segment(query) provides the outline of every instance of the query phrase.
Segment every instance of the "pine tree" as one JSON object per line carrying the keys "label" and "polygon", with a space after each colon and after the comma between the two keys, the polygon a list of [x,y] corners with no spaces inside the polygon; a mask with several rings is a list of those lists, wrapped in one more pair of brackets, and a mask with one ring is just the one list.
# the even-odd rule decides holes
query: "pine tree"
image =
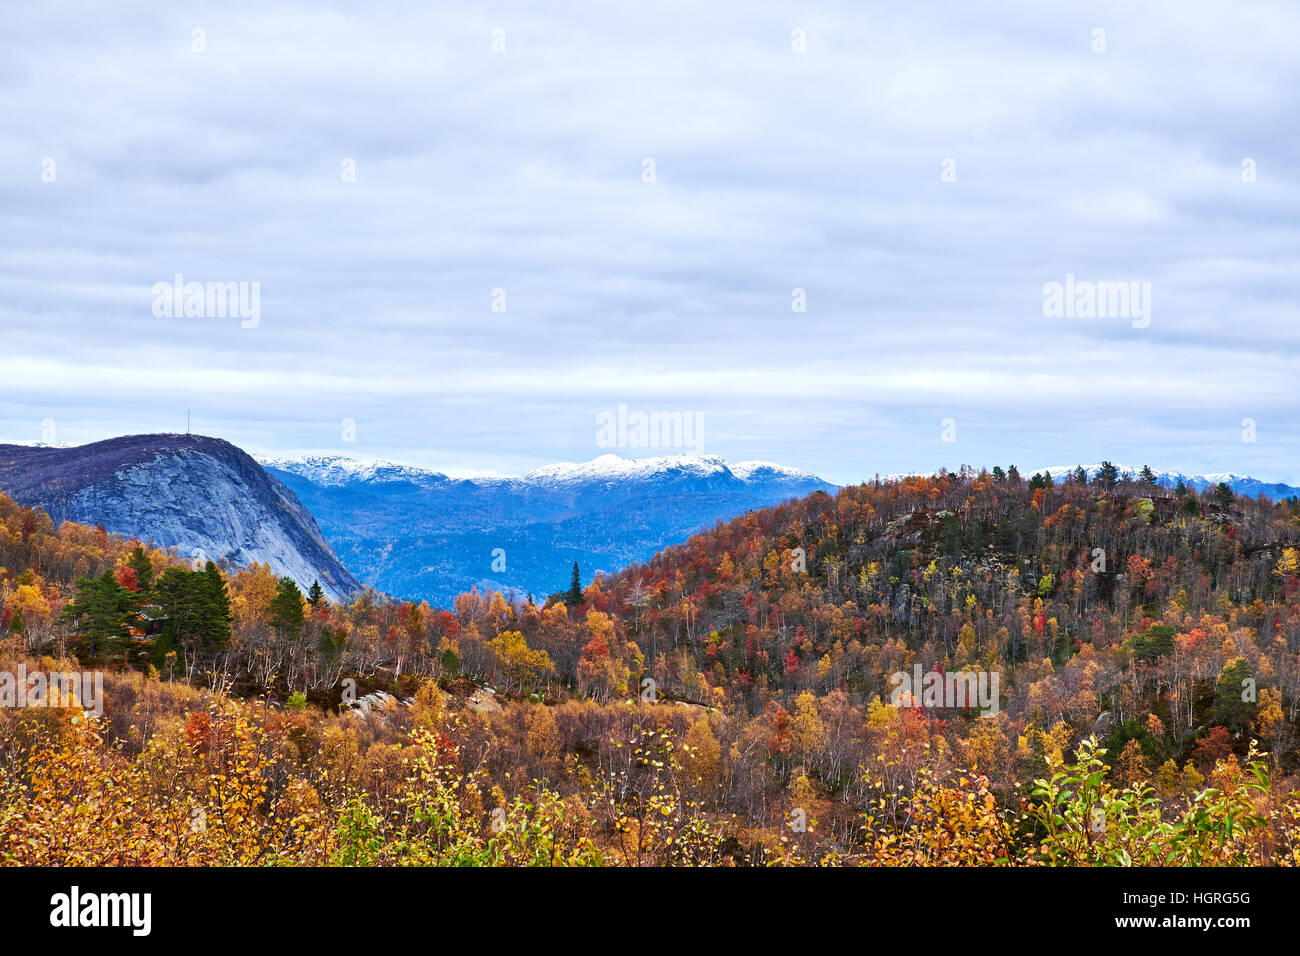
{"label": "pine tree", "polygon": [[1248,729],[1258,707],[1254,699],[1245,699],[1243,691],[1253,680],[1253,674],[1247,660],[1239,657],[1226,663],[1220,673],[1217,682],[1215,698],[1209,712],[1209,718],[1214,723],[1221,724],[1234,733],[1239,734]]}
{"label": "pine tree", "polygon": [[174,567],[167,568],[155,583],[154,592],[156,603],[164,620],[162,634],[156,655],[178,647],[209,653],[221,650],[229,644],[233,619],[227,586],[220,570],[209,560],[203,572],[194,572]]}
{"label": "pine tree", "polygon": [[91,639],[90,654],[95,655],[98,642],[102,638],[106,643],[130,637],[130,627],[138,624],[134,595],[117,582],[111,571],[105,571],[99,578],[81,578],[76,580],[77,595],[74,601],[65,606],[61,614],[64,618],[73,621],[79,633]]}
{"label": "pine tree", "polygon": [[1113,491],[1119,482],[1119,470],[1115,465],[1108,461],[1103,461],[1099,468],[1096,480],[1106,491]]}
{"label": "pine tree", "polygon": [[1139,475],[1139,479],[1143,484],[1157,484],[1157,477],[1149,465],[1144,465]]}
{"label": "pine tree", "polygon": [[943,516],[941,533],[943,541],[945,553],[951,557],[960,557],[962,553],[962,536],[960,522],[954,514],[948,513]]}
{"label": "pine tree", "polygon": [[1004,516],[1000,519],[997,530],[997,543],[999,548],[1006,553],[1015,553],[1017,549],[1017,537],[1015,529],[1008,518]]}
{"label": "pine tree", "polygon": [[1226,510],[1230,508],[1233,500],[1233,491],[1227,483],[1221,482],[1216,485],[1214,494],[1216,499],[1222,508]]}
{"label": "pine tree", "polygon": [[318,580],[314,580],[312,585],[309,590],[307,597],[308,602],[313,609],[317,608],[324,598],[324,592],[320,585]]}

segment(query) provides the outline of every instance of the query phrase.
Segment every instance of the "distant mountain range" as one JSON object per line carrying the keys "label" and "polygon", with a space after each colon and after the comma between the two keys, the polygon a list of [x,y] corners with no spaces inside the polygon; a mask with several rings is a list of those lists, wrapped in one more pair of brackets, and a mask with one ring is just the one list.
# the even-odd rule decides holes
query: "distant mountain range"
{"label": "distant mountain range", "polygon": [[316,579],[334,600],[361,590],[362,585],[339,560],[313,518],[291,491],[265,472],[250,456],[226,441],[200,436],[164,434],[122,437],[80,446],[62,447],[0,445],[0,490],[25,506],[42,506],[56,522],[69,520],[167,547],[176,547],[182,557],[229,561],[239,567],[256,561],[269,564],[278,574],[292,577],[305,589]]}
{"label": "distant mountain range", "polygon": [[[1158,485],[1175,488],[1180,480],[1190,489],[1198,491],[1225,483],[1237,494],[1252,497],[1262,494],[1274,501],[1300,495],[1300,487],[1278,482],[1267,482],[1249,476],[1232,473],[1190,474],[1174,471],[1158,471],[1153,469]],[[1017,469],[1022,478],[1027,480],[1036,473],[1049,473],[1055,481],[1063,481],[1081,465],[1056,466]],[[874,475],[874,479],[881,481],[896,481],[906,478],[934,474],[934,472],[903,472]],[[1117,462],[1111,462],[1122,478],[1134,479],[1141,471],[1143,466],[1133,466]],[[1102,467],[1101,463],[1082,465],[1090,480],[1096,478]]]}
{"label": "distant mountain range", "polygon": [[[27,506],[43,506],[56,521],[71,520],[178,549],[183,557],[199,555],[241,566],[258,560],[307,587],[316,579],[334,600],[370,586],[386,594],[444,605],[472,587],[532,594],[538,599],[566,587],[573,561],[579,562],[585,584],[597,570],[611,572],[652,557],[657,551],[719,521],[835,486],[810,473],[765,462],[729,463],[712,455],[633,459],[608,454],[585,463],[548,465],[516,478],[488,477],[453,478],[435,471],[383,462],[360,462],[342,456],[254,459],[226,441],[199,436],[168,434],[123,437],[81,446],[0,445],[0,490]],[[1300,493],[1300,488],[1241,475],[1157,472],[1160,483],[1202,489],[1225,481],[1237,494],[1283,499]],[[1021,469],[1022,475],[1048,471],[1059,481],[1077,466]],[[1122,473],[1136,474],[1141,468],[1115,463]],[[1095,477],[1101,465],[1084,466]]]}
{"label": "distant mountain range", "polygon": [[516,478],[485,477],[453,478],[442,473],[383,462],[359,462],[343,457],[262,458],[264,468],[293,491],[313,514],[343,560],[361,580],[388,594],[445,603],[473,587],[530,593],[539,599],[566,587],[573,561],[579,562],[585,584],[597,570],[616,571],[721,520],[819,490],[833,491],[836,487],[809,473],[766,462],[729,463],[718,457],[686,456],[634,459],[606,455],[585,463],[549,465]]}
{"label": "distant mountain range", "polygon": [[[1248,476],[1231,473],[1203,474],[1189,474],[1173,471],[1158,471],[1153,468],[1159,484],[1172,488],[1181,480],[1185,486],[1198,491],[1225,483],[1237,494],[1252,497],[1262,494],[1273,500],[1285,499],[1300,494],[1300,487],[1278,482],[1266,482]],[[1050,472],[1054,480],[1062,480],[1080,465],[1070,466],[1057,466],[1020,471],[1023,477],[1028,478],[1035,472]],[[1112,462],[1122,475],[1136,476],[1144,466],[1133,466],[1117,462]],[[1090,479],[1095,478],[1101,469],[1101,463],[1083,466]]]}

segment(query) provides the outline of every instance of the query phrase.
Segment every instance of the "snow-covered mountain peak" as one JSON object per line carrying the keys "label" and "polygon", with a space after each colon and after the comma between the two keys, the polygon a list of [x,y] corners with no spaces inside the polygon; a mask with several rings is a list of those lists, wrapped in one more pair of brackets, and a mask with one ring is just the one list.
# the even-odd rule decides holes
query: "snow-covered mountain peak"
{"label": "snow-covered mountain peak", "polygon": [[623,480],[642,480],[670,473],[699,477],[733,474],[725,460],[716,456],[694,456],[688,455],[641,458],[625,458],[616,454],[606,454],[584,463],[561,462],[534,469],[523,476],[523,481],[572,482]]}
{"label": "snow-covered mountain peak", "polygon": [[[809,472],[766,461],[750,461],[729,465],[725,459],[712,455],[677,455],[635,458],[608,453],[585,462],[559,462],[538,467],[518,477],[508,478],[495,475],[465,475],[458,479],[478,485],[498,485],[512,483],[554,485],[641,481],[669,478],[734,479],[744,483],[793,481],[802,482],[821,482],[817,476]],[[419,484],[452,480],[446,473],[379,460],[361,461],[340,455],[309,455],[300,457],[259,456],[256,460],[264,467],[302,477],[321,487],[335,487],[355,483],[409,482]]]}
{"label": "snow-covered mountain peak", "polygon": [[263,456],[256,456],[256,460],[264,467],[296,474],[322,486],[341,486],[353,481],[364,482],[417,481],[445,478],[440,473],[381,460],[363,461],[340,455],[309,456],[295,458]]}

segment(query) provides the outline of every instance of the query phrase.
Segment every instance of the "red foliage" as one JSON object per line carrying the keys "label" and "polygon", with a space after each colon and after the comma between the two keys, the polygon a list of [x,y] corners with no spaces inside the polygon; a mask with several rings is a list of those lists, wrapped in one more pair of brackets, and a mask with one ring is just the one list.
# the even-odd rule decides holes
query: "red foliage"
{"label": "red foliage", "polygon": [[460,631],[460,625],[454,613],[446,610],[439,610],[435,616],[435,623],[447,637],[454,637]]}
{"label": "red foliage", "polygon": [[1233,747],[1233,739],[1225,728],[1216,726],[1197,741],[1193,754],[1193,761],[1204,770],[1212,769],[1216,762],[1231,755]]}
{"label": "red foliage", "polygon": [[129,566],[124,566],[117,569],[114,576],[119,585],[129,591],[136,593],[140,591],[140,587],[135,569]]}
{"label": "red foliage", "polygon": [[590,640],[583,649],[582,656],[584,660],[592,661],[606,659],[610,657],[608,645],[602,636],[598,635]]}
{"label": "red foliage", "polygon": [[188,715],[183,732],[187,744],[197,753],[204,751],[212,740],[212,730],[210,715],[205,711],[194,711]]}

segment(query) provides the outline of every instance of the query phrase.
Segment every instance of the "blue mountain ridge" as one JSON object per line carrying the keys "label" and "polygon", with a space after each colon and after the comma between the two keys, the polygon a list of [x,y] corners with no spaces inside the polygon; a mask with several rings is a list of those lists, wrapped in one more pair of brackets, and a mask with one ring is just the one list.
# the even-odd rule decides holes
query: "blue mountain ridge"
{"label": "blue mountain ridge", "polygon": [[765,463],[728,464],[720,458],[684,456],[632,460],[609,455],[581,465],[554,465],[517,478],[452,478],[439,473],[386,464],[364,465],[344,458],[264,459],[262,465],[311,511],[343,562],[365,583],[394,596],[448,605],[455,595],[475,587],[535,595],[538,600],[567,586],[572,565],[577,560],[586,583],[596,571],[612,571],[652,557],[657,551],[715,523],[818,490],[833,491],[836,487],[811,474]]}
{"label": "blue mountain ridge", "polygon": [[[807,472],[762,462],[728,463],[719,457],[686,455],[638,459],[606,455],[585,463],[549,465],[518,477],[453,477],[434,471],[384,463],[361,463],[345,457],[252,458],[226,441],[190,435],[141,435],[64,448],[0,445],[0,489],[24,504],[44,507],[56,521],[73,520],[176,549],[185,557],[198,553],[236,567],[261,560],[305,587],[318,578],[332,598],[345,599],[367,585],[390,596],[446,606],[470,588],[530,594],[539,600],[567,586],[572,563],[579,562],[585,583],[598,571],[612,572],[652,557],[655,553],[721,521],[817,491],[834,492],[837,486]],[[1300,487],[1236,474],[1190,474],[1158,471],[1158,482],[1171,488],[1179,481],[1197,491],[1225,482],[1238,494],[1282,499],[1300,494]],[[1075,465],[1042,469],[1062,481]],[[1121,474],[1141,470],[1120,464]],[[1100,465],[1083,467],[1094,477]]]}

